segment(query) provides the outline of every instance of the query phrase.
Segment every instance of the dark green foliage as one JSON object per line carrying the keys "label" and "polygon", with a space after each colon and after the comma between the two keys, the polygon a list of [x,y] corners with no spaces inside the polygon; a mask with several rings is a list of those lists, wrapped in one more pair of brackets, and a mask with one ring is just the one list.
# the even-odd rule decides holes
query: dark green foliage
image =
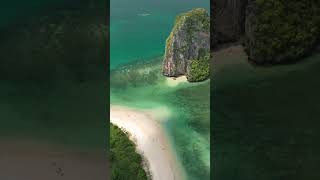
{"label": "dark green foliage", "polygon": [[[204,29],[204,30],[209,32],[210,30],[210,18],[207,11],[204,9],[200,8],[196,8],[189,11],[187,12],[179,15],[176,17],[175,26],[175,28],[178,28],[184,23],[188,24],[188,28],[194,31],[195,30],[200,29]],[[200,23],[204,26],[202,27],[198,27],[194,26],[195,22],[202,22]]]}
{"label": "dark green foliage", "polygon": [[[197,9],[192,9],[192,10],[185,13],[183,13],[177,16],[175,20],[175,24],[173,29],[166,41],[166,50],[170,50],[172,48],[171,46],[174,33],[183,25],[185,25],[187,29],[188,35],[188,41],[191,43],[194,32],[198,32],[200,28],[205,30],[203,31],[209,32],[210,30],[210,17],[208,13],[205,9],[199,8],[195,8]],[[181,51],[185,51],[185,48],[184,50]],[[197,23],[200,22],[202,23]],[[203,26],[198,26],[201,25]]]}
{"label": "dark green foliage", "polygon": [[111,169],[112,175],[111,173],[112,180],[147,180],[148,176],[143,168],[142,159],[140,155],[136,152],[136,148],[134,144],[127,136],[127,134],[117,127],[113,125],[110,125],[110,157]]}
{"label": "dark green foliage", "polygon": [[246,28],[251,32],[247,33],[246,44],[247,51],[250,59],[258,63],[281,63],[295,60],[307,54],[315,45],[318,42],[320,33],[320,1],[316,0],[255,0],[249,9],[254,15],[248,18],[247,21],[251,26]]}
{"label": "dark green foliage", "polygon": [[188,69],[187,77],[188,81],[193,82],[195,82],[202,81],[208,78],[210,73],[210,67],[209,63],[210,55],[207,55],[203,57],[198,59],[199,60],[194,60],[190,61],[189,70]]}

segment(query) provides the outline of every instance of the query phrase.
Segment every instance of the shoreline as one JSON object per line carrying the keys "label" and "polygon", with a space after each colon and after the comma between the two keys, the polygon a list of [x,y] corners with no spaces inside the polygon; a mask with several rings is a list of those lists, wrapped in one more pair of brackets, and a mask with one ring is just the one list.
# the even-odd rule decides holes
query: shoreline
{"label": "shoreline", "polygon": [[[314,51],[291,62],[277,63],[264,64],[260,64],[253,62],[249,59],[247,54],[245,51],[245,47],[239,42],[234,42],[232,43],[226,43],[219,46],[215,48],[211,52],[212,56],[211,61],[214,62],[215,67],[220,66],[224,66],[230,64],[248,64],[255,67],[262,68],[275,67],[286,66],[290,66],[298,64],[302,64],[306,63],[305,59],[311,59],[312,57],[319,56],[320,54],[320,46],[314,48]],[[230,58],[245,58],[247,62],[240,62],[230,61]],[[218,59],[218,61],[215,60]]]}
{"label": "shoreline", "polygon": [[176,77],[165,77],[166,79],[166,85],[170,87],[174,87],[179,85],[183,83],[189,83],[186,76],[184,75]]}
{"label": "shoreline", "polygon": [[[304,69],[306,67],[312,66],[319,62],[315,57],[319,57],[320,53],[313,53],[312,55],[302,58],[298,61],[294,62],[295,63],[279,64],[261,65],[252,63],[248,58],[247,54],[246,54],[243,46],[237,44],[233,45],[218,49],[212,52],[211,64],[214,67],[212,73],[215,75],[219,74],[220,77],[219,71],[231,71],[227,68],[231,68],[234,71],[232,68],[237,67],[248,72],[251,71],[250,74],[255,73],[260,73],[266,76],[273,74],[277,74],[281,71],[289,72],[291,71]],[[239,75],[243,77],[243,74]]]}
{"label": "shoreline", "polygon": [[110,122],[115,125],[127,132],[130,136],[129,138],[134,141],[137,147],[137,151],[142,155],[148,166],[147,168],[152,177],[152,180],[183,180],[185,179],[183,171],[172,148],[165,132],[159,121],[161,121],[167,117],[168,117],[168,112],[166,112],[162,109],[158,110],[144,111],[122,106],[111,105],[110,110]]}

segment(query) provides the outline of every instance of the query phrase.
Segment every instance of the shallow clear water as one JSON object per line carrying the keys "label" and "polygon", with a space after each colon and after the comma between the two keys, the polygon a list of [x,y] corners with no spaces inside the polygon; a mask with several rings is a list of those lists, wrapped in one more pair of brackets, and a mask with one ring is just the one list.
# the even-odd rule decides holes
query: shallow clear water
{"label": "shallow clear water", "polygon": [[111,103],[116,104],[145,109],[154,108],[165,108],[170,111],[171,115],[166,121],[161,122],[164,126],[179,160],[189,180],[190,179],[209,179],[210,169],[210,134],[209,101],[210,81],[195,84],[187,83],[182,83],[174,87],[167,86],[166,79],[160,74],[161,58],[157,58],[143,63],[134,64],[112,71],[111,76]]}
{"label": "shallow clear water", "polygon": [[179,160],[189,180],[205,180],[210,178],[210,133],[209,102],[209,81],[197,84],[181,84],[175,87],[170,87],[166,84],[166,80],[160,73],[162,57],[164,52],[165,42],[173,26],[175,18],[180,13],[199,7],[209,9],[209,0],[165,0],[161,1],[139,0],[135,1],[123,0],[111,0],[111,68],[111,103],[116,104],[145,109],[161,107],[165,108],[171,112],[170,118],[166,121],[162,122],[164,126]]}

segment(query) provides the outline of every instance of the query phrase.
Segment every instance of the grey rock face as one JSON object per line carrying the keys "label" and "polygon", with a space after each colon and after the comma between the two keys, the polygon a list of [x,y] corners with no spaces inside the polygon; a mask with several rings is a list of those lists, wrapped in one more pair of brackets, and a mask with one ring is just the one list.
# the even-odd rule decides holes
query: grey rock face
{"label": "grey rock face", "polygon": [[165,76],[174,77],[187,74],[188,61],[199,59],[199,57],[203,56],[210,51],[210,18],[206,10],[198,8],[199,9],[194,9],[177,17],[175,25],[166,42],[166,48],[163,63],[163,67],[162,71]]}
{"label": "grey rock face", "polygon": [[[245,37],[246,41],[244,43],[246,47],[247,52],[249,55],[248,50],[249,49],[251,49],[256,43],[255,37],[254,35],[256,27],[257,29],[258,22],[256,14],[257,14],[258,8],[255,2],[255,0],[249,0],[246,9],[246,16],[244,26],[245,24]],[[256,56],[253,51],[252,53],[251,51],[251,57],[252,55]]]}
{"label": "grey rock face", "polygon": [[246,10],[247,0],[215,0],[213,6],[212,10],[213,18],[213,23],[214,25],[212,26],[213,30],[212,46],[214,47],[218,44],[230,42],[238,41],[241,35],[243,34],[244,30],[245,12]]}

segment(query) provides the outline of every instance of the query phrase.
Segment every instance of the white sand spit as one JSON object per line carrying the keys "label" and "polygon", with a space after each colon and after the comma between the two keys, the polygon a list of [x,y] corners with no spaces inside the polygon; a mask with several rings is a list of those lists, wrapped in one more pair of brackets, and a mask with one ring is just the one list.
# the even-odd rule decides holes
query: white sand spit
{"label": "white sand spit", "polygon": [[115,106],[111,105],[110,112],[110,119],[112,124],[116,125],[129,133],[131,137],[130,138],[136,143],[137,147],[139,153],[141,153],[147,162],[149,171],[150,171],[153,180],[182,180],[184,179],[182,171],[174,152],[171,148],[170,144],[167,139],[167,137],[160,123],[161,120],[156,118],[165,118],[168,114],[163,109],[147,111],[138,110],[120,106]]}

